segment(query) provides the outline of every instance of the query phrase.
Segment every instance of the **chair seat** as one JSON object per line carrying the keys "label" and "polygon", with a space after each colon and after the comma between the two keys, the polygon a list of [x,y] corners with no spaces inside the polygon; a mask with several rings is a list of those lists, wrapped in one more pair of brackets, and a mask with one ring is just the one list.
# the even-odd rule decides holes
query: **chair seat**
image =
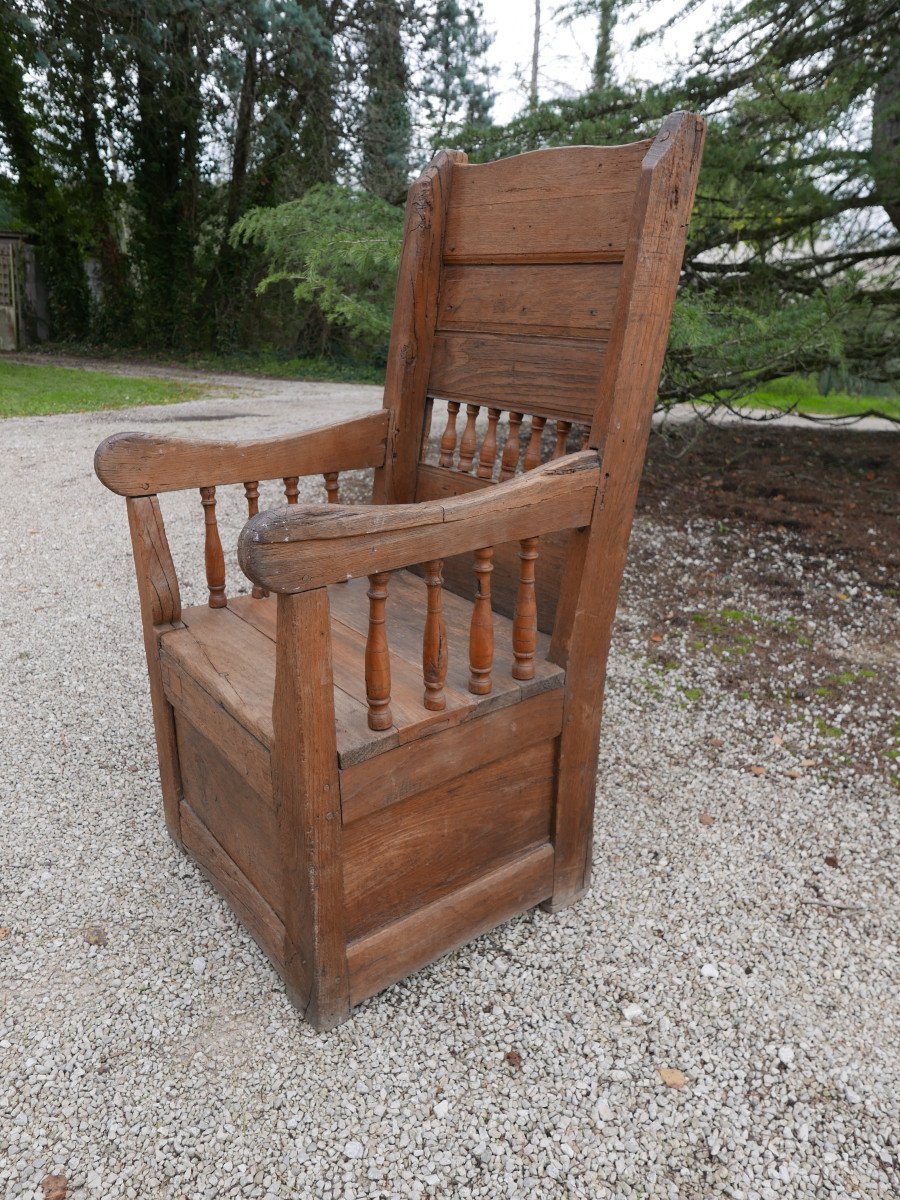
{"label": "chair seat", "polygon": [[[392,728],[377,732],[368,728],[364,660],[368,615],[367,580],[360,579],[329,587],[338,761],[342,770],[381,753],[563,684],[565,670],[546,661],[549,638],[539,634],[534,679],[522,682],[512,679],[512,621],[494,614],[495,650],[492,692],[478,697],[468,691],[468,645],[472,603],[447,591],[443,593],[449,652],[445,710],[432,712],[423,705],[422,644],[426,604],[424,580],[404,570],[391,576],[387,609],[388,642],[390,647]],[[192,607],[182,610],[182,626],[160,633],[161,662],[167,695],[177,708],[189,701],[195,709],[209,702],[225,712],[269,751],[273,742],[272,715],[275,675],[276,599],[241,596],[229,600],[226,608]],[[214,713],[205,712],[202,727],[209,728]]]}

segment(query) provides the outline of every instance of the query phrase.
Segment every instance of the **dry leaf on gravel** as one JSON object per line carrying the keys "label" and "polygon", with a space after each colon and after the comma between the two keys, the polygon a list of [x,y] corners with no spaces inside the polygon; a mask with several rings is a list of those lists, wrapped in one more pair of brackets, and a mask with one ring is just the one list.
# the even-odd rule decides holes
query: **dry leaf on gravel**
{"label": "dry leaf on gravel", "polygon": [[800,760],[800,767],[812,767],[816,765],[815,760],[807,758]]}
{"label": "dry leaf on gravel", "polygon": [[709,813],[705,812],[700,815],[699,820],[702,825],[707,826],[714,824],[715,818]]}
{"label": "dry leaf on gravel", "polygon": [[0,940],[3,940],[10,936],[11,930],[7,927],[0,927]]}
{"label": "dry leaf on gravel", "polygon": [[830,853],[824,856],[824,861],[826,865],[832,868],[837,868],[839,864],[837,856],[833,853]]}
{"label": "dry leaf on gravel", "polygon": [[521,1070],[523,1063],[522,1057],[517,1050],[511,1050],[506,1053],[505,1058],[507,1063],[516,1070]]}
{"label": "dry leaf on gravel", "polygon": [[761,776],[765,775],[766,771],[764,767],[757,765],[751,765],[749,769],[751,773],[757,776]]}
{"label": "dry leaf on gravel", "polygon": [[68,1182],[66,1177],[62,1175],[47,1175],[42,1179],[41,1186],[44,1200],[65,1200],[68,1188]]}
{"label": "dry leaf on gravel", "polygon": [[107,931],[103,926],[97,925],[85,927],[82,931],[82,936],[87,944],[95,946],[106,946],[108,939]]}
{"label": "dry leaf on gravel", "polygon": [[685,1087],[686,1081],[686,1077],[682,1071],[676,1068],[661,1067],[656,1069],[662,1081],[667,1087],[679,1090]]}
{"label": "dry leaf on gravel", "polygon": [[791,779],[798,779],[802,777],[802,772],[795,768],[791,768],[786,773],[787,777]]}

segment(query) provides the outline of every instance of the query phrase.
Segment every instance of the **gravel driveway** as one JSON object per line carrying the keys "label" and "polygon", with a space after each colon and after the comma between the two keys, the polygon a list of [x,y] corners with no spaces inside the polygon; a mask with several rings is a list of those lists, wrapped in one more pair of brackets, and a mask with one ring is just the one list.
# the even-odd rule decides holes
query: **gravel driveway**
{"label": "gravel driveway", "polygon": [[[0,927],[0,1191],[11,1197],[61,1196],[64,1176],[70,1198],[253,1197],[719,1198],[894,1197],[900,1193],[896,822],[883,773],[820,768],[815,729],[785,732],[751,698],[737,699],[710,676],[692,702],[682,668],[648,674],[641,603],[653,586],[652,563],[678,556],[687,574],[711,554],[703,521],[683,530],[641,515],[616,638],[601,754],[594,891],[559,916],[527,914],[366,1003],[335,1033],[319,1036],[299,1021],[265,959],[200,874],[169,842],[164,828],[124,504],[94,480],[91,453],[104,435],[127,427],[203,436],[251,437],[341,419],[378,405],[377,388],[257,382],[229,397],[162,408],[6,421],[0,427],[0,540],[2,693]],[[202,599],[202,513],[193,493],[163,500],[185,604]],[[220,510],[225,541],[232,546],[243,517],[240,489],[222,490]],[[231,553],[229,585],[240,586]]]}

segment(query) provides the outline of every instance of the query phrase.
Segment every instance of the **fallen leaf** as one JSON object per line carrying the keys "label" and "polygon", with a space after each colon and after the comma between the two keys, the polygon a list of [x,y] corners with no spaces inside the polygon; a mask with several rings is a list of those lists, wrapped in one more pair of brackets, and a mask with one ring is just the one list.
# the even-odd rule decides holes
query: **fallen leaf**
{"label": "fallen leaf", "polygon": [[830,853],[824,856],[824,861],[826,865],[832,868],[837,868],[839,864],[837,856],[833,853]]}
{"label": "fallen leaf", "polygon": [[724,746],[724,740],[718,737],[713,737],[709,739],[710,745],[716,748],[720,748]]}
{"label": "fallen leaf", "polygon": [[715,818],[710,814],[705,812],[700,815],[699,820],[700,823],[705,826],[710,826],[715,823]]}
{"label": "fallen leaf", "polygon": [[750,772],[756,776],[761,776],[765,775],[766,771],[764,767],[757,765],[750,765]]}
{"label": "fallen leaf", "polygon": [[784,740],[783,735],[779,734],[774,734],[771,739],[773,744],[777,746],[781,746]]}
{"label": "fallen leaf", "polygon": [[7,927],[0,927],[0,940],[3,940],[10,936],[11,930]]}
{"label": "fallen leaf", "polygon": [[515,1070],[521,1070],[523,1063],[522,1057],[517,1050],[511,1050],[505,1053],[506,1062]]}
{"label": "fallen leaf", "polygon": [[807,758],[800,760],[800,767],[812,767],[816,765],[815,760]]}
{"label": "fallen leaf", "polygon": [[43,1192],[44,1200],[65,1200],[68,1188],[68,1182],[66,1177],[62,1175],[46,1175],[41,1182],[41,1188]]}
{"label": "fallen leaf", "polygon": [[876,477],[875,470],[868,470],[865,475],[866,481],[873,481]]}
{"label": "fallen leaf", "polygon": [[844,593],[840,592],[836,594],[836,598],[840,601],[845,601],[848,599],[848,595]]}
{"label": "fallen leaf", "polygon": [[108,938],[106,929],[103,926],[97,925],[85,927],[82,931],[82,936],[87,944],[95,946],[106,946]]}
{"label": "fallen leaf", "polygon": [[655,632],[650,635],[651,642],[658,643],[662,642],[663,638],[662,634],[658,632]]}
{"label": "fallen leaf", "polygon": [[686,1077],[682,1071],[676,1068],[661,1067],[656,1069],[663,1083],[668,1087],[678,1090],[684,1088],[686,1081]]}
{"label": "fallen leaf", "polygon": [[137,765],[128,765],[126,769],[130,773],[137,773],[138,769]]}
{"label": "fallen leaf", "polygon": [[802,773],[799,769],[791,768],[786,773],[787,777],[791,779],[798,779],[802,777]]}

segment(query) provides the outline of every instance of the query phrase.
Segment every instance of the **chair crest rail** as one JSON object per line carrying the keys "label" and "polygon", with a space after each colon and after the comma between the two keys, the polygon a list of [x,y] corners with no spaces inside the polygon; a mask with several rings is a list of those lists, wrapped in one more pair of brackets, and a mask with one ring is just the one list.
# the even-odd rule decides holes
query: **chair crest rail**
{"label": "chair crest rail", "polygon": [[383,506],[299,505],[263,513],[249,520],[240,535],[237,552],[241,568],[252,581],[275,592],[297,593],[356,577],[387,571],[513,540],[535,537],[555,530],[588,526],[600,484],[600,462],[596,450],[585,450],[560,458],[506,483],[445,500]]}

